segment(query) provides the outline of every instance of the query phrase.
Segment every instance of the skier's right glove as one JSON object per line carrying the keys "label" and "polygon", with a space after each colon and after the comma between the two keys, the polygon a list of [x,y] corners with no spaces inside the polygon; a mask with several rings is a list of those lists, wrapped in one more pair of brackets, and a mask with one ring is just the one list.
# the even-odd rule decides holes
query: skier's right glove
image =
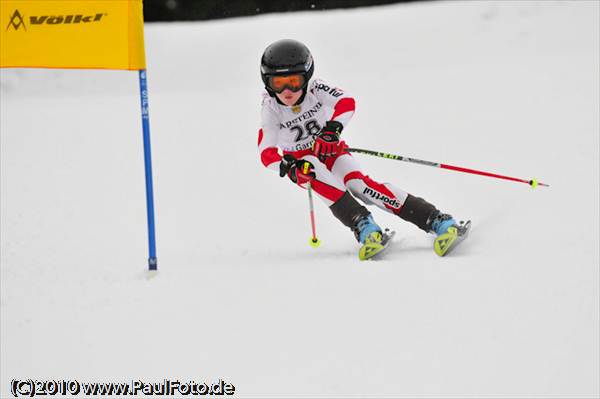
{"label": "skier's right glove", "polygon": [[291,154],[285,154],[280,163],[280,177],[288,176],[295,184],[301,185],[311,181],[317,177],[314,171],[314,166],[308,161],[300,159],[298,160],[294,158]]}
{"label": "skier's right glove", "polygon": [[329,157],[334,157],[343,151],[343,146],[345,142],[339,140],[343,127],[342,123],[335,121],[327,121],[325,125],[319,133],[315,136],[315,140],[313,144],[313,154],[319,158],[323,162]]}

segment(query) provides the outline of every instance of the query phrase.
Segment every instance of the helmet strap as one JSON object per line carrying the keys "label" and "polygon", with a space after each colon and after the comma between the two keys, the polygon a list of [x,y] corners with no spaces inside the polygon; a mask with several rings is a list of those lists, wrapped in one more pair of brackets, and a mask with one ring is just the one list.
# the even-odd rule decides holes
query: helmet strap
{"label": "helmet strap", "polygon": [[266,85],[265,84],[265,89],[270,96],[273,97],[277,99],[277,98],[274,91],[271,89]]}
{"label": "helmet strap", "polygon": [[298,100],[294,105],[298,105],[302,103],[306,95],[307,91],[307,87],[305,87],[302,94]]}

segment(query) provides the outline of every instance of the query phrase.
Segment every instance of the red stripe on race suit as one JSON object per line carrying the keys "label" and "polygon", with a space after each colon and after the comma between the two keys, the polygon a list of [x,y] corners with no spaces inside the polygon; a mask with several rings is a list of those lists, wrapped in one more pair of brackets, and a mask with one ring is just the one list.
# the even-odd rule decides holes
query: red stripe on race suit
{"label": "red stripe on race suit", "polygon": [[269,147],[261,152],[261,161],[265,167],[270,167],[268,166],[276,162],[280,162],[282,158],[278,153],[277,149],[274,147]]}
{"label": "red stripe on race suit", "polygon": [[344,178],[344,184],[347,184],[348,181],[354,179],[358,179],[362,180],[364,179],[364,175],[359,171],[355,171],[348,173]]}
{"label": "red stripe on race suit", "polygon": [[355,102],[354,98],[344,98],[340,100],[339,100],[334,107],[334,112],[331,118],[331,120],[333,120],[338,116],[350,111],[354,111],[355,109]]}
{"label": "red stripe on race suit", "polygon": [[338,201],[345,193],[345,191],[340,190],[332,186],[318,180],[311,180],[311,186],[314,191],[323,197],[333,202],[334,203]]}
{"label": "red stripe on race suit", "polygon": [[[311,187],[316,193],[334,203],[338,201],[345,193],[345,191],[340,190],[335,187],[321,181],[315,179],[311,181]],[[306,150],[294,151],[283,151],[284,155],[288,154],[292,155],[296,159],[300,159],[307,155],[313,155],[312,149],[304,149]],[[327,167],[329,160],[333,165],[333,162],[338,156],[328,158],[325,163]],[[302,184],[301,187],[306,188],[306,184]],[[328,167],[329,171],[331,169],[329,165]]]}
{"label": "red stripe on race suit", "polygon": [[258,144],[256,145],[260,145],[263,139],[263,132],[262,127],[260,130],[259,128],[258,137]]}

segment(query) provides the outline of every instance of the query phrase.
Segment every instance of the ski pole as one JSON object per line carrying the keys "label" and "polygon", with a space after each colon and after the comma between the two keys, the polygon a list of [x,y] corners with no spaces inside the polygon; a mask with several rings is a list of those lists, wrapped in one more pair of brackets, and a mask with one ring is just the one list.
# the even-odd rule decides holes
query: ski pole
{"label": "ski pole", "polygon": [[533,188],[540,186],[549,187],[549,185],[538,181],[535,179],[527,180],[483,171],[445,164],[412,158],[370,150],[355,148],[347,148],[346,150],[350,152],[365,154],[383,158],[397,160],[444,169],[467,173],[474,174],[502,179],[528,184]]}
{"label": "ski pole", "polygon": [[[312,232],[312,236],[309,241],[310,245],[314,248],[320,247],[321,241],[317,238],[316,234],[316,230],[313,201],[311,181],[310,180],[307,184],[308,197],[309,201],[310,216]],[[309,172],[310,164],[305,162],[303,171],[305,175]]]}

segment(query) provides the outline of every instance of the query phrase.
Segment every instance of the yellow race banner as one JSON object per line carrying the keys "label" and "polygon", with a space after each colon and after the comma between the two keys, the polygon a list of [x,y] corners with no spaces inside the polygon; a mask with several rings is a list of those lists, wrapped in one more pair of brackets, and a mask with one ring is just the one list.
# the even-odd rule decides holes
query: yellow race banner
{"label": "yellow race banner", "polygon": [[0,68],[69,68],[141,70],[145,68],[143,5],[141,0],[0,0]]}

